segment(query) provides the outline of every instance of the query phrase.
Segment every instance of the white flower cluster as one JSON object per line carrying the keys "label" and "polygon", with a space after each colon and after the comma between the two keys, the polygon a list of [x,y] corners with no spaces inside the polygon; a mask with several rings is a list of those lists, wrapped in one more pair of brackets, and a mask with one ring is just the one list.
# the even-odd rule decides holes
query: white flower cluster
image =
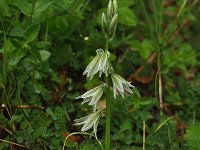
{"label": "white flower cluster", "polygon": [[132,94],[133,93],[131,89],[130,90],[130,86],[132,89],[134,86],[130,84],[132,83],[127,81],[119,75],[115,73],[114,72],[111,76],[111,77],[113,84],[113,92],[115,100],[116,98],[116,92],[119,91],[119,92],[124,99],[124,92],[125,90],[130,93]]}
{"label": "white flower cluster", "polygon": [[[116,100],[117,91],[124,99],[124,95],[125,91],[132,93],[131,87],[132,89],[134,86],[119,75],[115,73],[113,70],[111,74],[112,67],[109,66],[109,59],[110,53],[109,53],[107,48],[106,47],[105,51],[102,49],[97,49],[96,51],[96,55],[89,64],[86,68],[83,73],[83,75],[86,75],[91,80],[99,71],[99,77],[101,77],[103,73],[104,73],[107,78],[111,77],[113,85],[113,95]],[[100,99],[103,94],[104,88],[107,84],[103,84],[92,89],[74,99],[78,99],[82,98],[83,100],[84,101],[80,104],[88,103],[88,105],[93,106],[93,113],[85,117],[79,119],[75,119],[76,125],[83,125],[81,131],[86,131],[92,128],[93,126],[93,130],[96,137],[96,135],[98,122],[101,112],[101,110],[96,111],[97,103]],[[107,17],[103,12],[102,17],[102,23],[103,29],[107,39],[112,40],[115,30],[116,26],[117,14],[117,4],[116,0],[110,0],[109,5],[108,3]],[[110,74],[109,76],[107,75]]]}
{"label": "white flower cluster", "polygon": [[98,72],[99,72],[99,76],[101,77],[102,73],[105,73],[107,76],[108,67],[109,69],[108,59],[110,55],[110,53],[108,51],[106,52],[105,53],[103,49],[97,49],[96,52],[97,54],[89,64],[86,68],[84,72],[83,71],[83,75],[86,75],[87,73],[87,78],[88,76],[91,80],[92,79],[94,75]]}

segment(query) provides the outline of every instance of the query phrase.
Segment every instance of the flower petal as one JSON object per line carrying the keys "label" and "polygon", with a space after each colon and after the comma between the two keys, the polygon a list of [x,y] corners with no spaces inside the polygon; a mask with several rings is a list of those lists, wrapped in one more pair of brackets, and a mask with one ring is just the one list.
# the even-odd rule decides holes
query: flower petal
{"label": "flower petal", "polygon": [[124,98],[124,90],[125,90],[130,93],[133,93],[131,89],[131,88],[135,87],[131,84],[132,83],[127,81],[119,75],[115,73],[114,72],[111,76],[113,84],[114,99],[115,97],[116,99],[116,88],[123,98]]}
{"label": "flower petal", "polygon": [[82,101],[81,105],[90,101],[91,101],[92,97],[89,97],[85,98],[83,102]]}
{"label": "flower petal", "polygon": [[130,87],[125,84],[124,87],[124,89],[128,92],[132,94],[134,92],[129,88]]}
{"label": "flower petal", "polygon": [[75,121],[75,125],[80,125],[85,123],[85,119],[86,121],[87,119],[89,116],[90,115],[77,119],[73,120]]}
{"label": "flower petal", "polygon": [[105,68],[106,63],[108,60],[107,53],[105,51],[101,56],[100,61],[99,59],[100,68],[98,69],[103,70],[104,66]]}
{"label": "flower petal", "polygon": [[114,73],[114,76],[123,83],[130,83],[127,81],[119,75]]}
{"label": "flower petal", "polygon": [[89,64],[86,68],[83,73],[83,75],[86,75],[86,73],[88,78],[89,76],[90,80],[91,80],[95,74],[99,71],[99,75],[101,78],[101,76],[103,72],[106,73],[107,76],[108,64],[108,59],[110,55],[110,53],[108,52],[104,52],[104,50],[102,49],[97,49],[96,52],[97,54]]}
{"label": "flower petal", "polygon": [[[124,98],[124,91],[123,92],[122,91],[118,90],[121,96]],[[124,90],[124,89],[123,89]]]}
{"label": "flower petal", "polygon": [[97,102],[101,97],[103,93],[103,89],[101,86],[96,92],[89,104],[89,105],[93,105],[97,103]]}
{"label": "flower petal", "polygon": [[83,75],[87,74],[91,69],[94,65],[95,67],[95,65],[99,59],[100,58],[99,55],[96,55],[86,68],[84,72],[83,71]]}
{"label": "flower petal", "polygon": [[115,100],[116,98],[116,92],[117,94],[116,90],[116,87],[113,83],[113,92]]}
{"label": "flower petal", "polygon": [[100,86],[103,86],[102,85],[98,86],[94,88],[79,96],[74,99],[80,99],[81,98],[85,99],[85,98],[93,96],[96,91],[97,91]]}
{"label": "flower petal", "polygon": [[112,77],[113,84],[115,84],[115,85],[118,90],[118,91],[123,92],[124,92],[123,85],[121,81],[116,78],[116,74],[114,74],[116,73],[112,74],[111,79]]}
{"label": "flower petal", "polygon": [[87,119],[84,125],[81,130],[83,132],[88,130],[93,127],[94,123],[98,121],[96,120],[98,120],[100,115],[100,111],[99,111],[97,112],[96,112],[90,115]]}
{"label": "flower petal", "polygon": [[97,138],[97,128],[99,121],[98,119],[94,124],[94,133]]}

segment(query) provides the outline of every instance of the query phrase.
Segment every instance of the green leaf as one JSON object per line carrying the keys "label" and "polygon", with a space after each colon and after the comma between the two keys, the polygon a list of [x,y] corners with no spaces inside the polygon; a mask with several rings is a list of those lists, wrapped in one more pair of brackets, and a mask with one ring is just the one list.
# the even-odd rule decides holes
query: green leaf
{"label": "green leaf", "polygon": [[23,45],[24,44],[20,41],[16,39],[12,39],[12,37],[10,40],[13,45],[17,48],[21,48]]}
{"label": "green leaf", "polygon": [[148,40],[144,40],[144,41],[141,46],[142,46],[140,50],[139,48],[139,53],[141,56],[142,57],[145,59],[147,59],[150,55],[153,50],[153,47],[150,41]]}
{"label": "green leaf", "polygon": [[10,16],[11,15],[10,12],[9,7],[7,3],[7,0],[0,0],[0,16]]}
{"label": "green leaf", "polygon": [[130,9],[126,7],[123,7],[118,9],[119,17],[119,23],[127,26],[135,26],[137,24],[137,20],[135,15],[133,11]]}
{"label": "green leaf", "polygon": [[28,49],[28,54],[30,55],[27,55],[31,57],[29,58],[31,58],[36,62],[38,62],[38,60],[41,64],[42,61],[41,56],[38,50],[36,49]]}
{"label": "green leaf", "polygon": [[11,29],[9,35],[12,36],[19,37],[23,37],[24,36],[24,32],[25,32],[23,28],[21,27],[16,26],[12,28]]}
{"label": "green leaf", "polygon": [[136,2],[129,0],[120,0],[122,1],[118,1],[118,6],[121,7],[128,7],[134,4]]}
{"label": "green leaf", "polygon": [[4,53],[8,54],[5,56],[8,57],[7,55],[9,55],[13,50],[13,46],[10,40],[6,40],[4,47]]}
{"label": "green leaf", "polygon": [[187,132],[186,135],[186,139],[188,146],[189,146],[193,149],[191,150],[197,150],[200,146],[200,125],[194,125],[196,126],[192,126],[188,128],[186,132]]}
{"label": "green leaf", "polygon": [[53,112],[51,108],[47,108],[46,111],[52,118],[53,120],[57,120],[57,118],[55,114]]}
{"label": "green leaf", "polygon": [[41,0],[36,2],[33,16],[35,19],[38,15],[39,16],[53,3],[53,1],[45,0]]}
{"label": "green leaf", "polygon": [[25,37],[27,43],[28,42],[32,42],[37,36],[39,32],[40,28],[40,24],[34,24],[30,26],[26,29],[24,37]]}
{"label": "green leaf", "polygon": [[41,56],[41,59],[44,61],[48,59],[51,55],[51,53],[49,51],[45,50],[40,50],[39,52]]}
{"label": "green leaf", "polygon": [[30,17],[32,8],[31,4],[27,1],[29,0],[12,0],[12,3],[19,8],[22,13]]}
{"label": "green leaf", "polygon": [[85,0],[77,0],[75,1],[71,1],[67,6],[67,11],[70,12],[79,12],[81,8],[85,2]]}
{"label": "green leaf", "polygon": [[23,143],[24,140],[23,137],[19,136],[21,137],[17,137],[17,142],[19,143]]}
{"label": "green leaf", "polygon": [[13,66],[19,63],[22,58],[26,56],[26,51],[24,49],[20,48],[18,49],[16,49],[11,56],[9,60],[9,65],[12,66]]}

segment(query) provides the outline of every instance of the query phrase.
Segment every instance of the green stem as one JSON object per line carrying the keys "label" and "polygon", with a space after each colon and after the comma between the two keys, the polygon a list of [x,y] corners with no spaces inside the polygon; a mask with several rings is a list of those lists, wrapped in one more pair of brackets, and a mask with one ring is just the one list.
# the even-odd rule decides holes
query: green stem
{"label": "green stem", "polygon": [[109,45],[109,38],[106,38],[105,51],[106,53],[108,51]]}
{"label": "green stem", "polygon": [[48,40],[49,26],[49,19],[51,18],[52,14],[52,9],[50,8],[48,8],[47,14],[48,18],[46,22],[46,28],[44,40],[46,43]]}
{"label": "green stem", "polygon": [[107,87],[108,85],[106,92],[106,126],[105,141],[105,150],[110,150],[110,128],[111,112],[111,106],[110,91],[110,81],[108,77],[106,80]]}
{"label": "green stem", "polygon": [[7,99],[6,95],[7,95],[5,88],[6,90],[6,84],[7,70],[7,53],[6,38],[6,31],[5,30],[3,20],[1,15],[0,18],[0,19],[4,35],[4,46],[3,61],[3,87],[4,85],[3,90],[4,88],[3,97],[2,98],[4,102],[2,103],[6,102],[4,101],[5,97]]}
{"label": "green stem", "polygon": [[[105,138],[105,150],[110,150],[110,128],[111,112],[111,103],[110,88],[110,79],[109,77],[105,77],[106,85],[107,83],[106,96],[106,123]],[[106,39],[105,52],[109,51],[108,50],[109,44],[109,39]]]}
{"label": "green stem", "polygon": [[44,39],[46,43],[48,40],[48,36],[49,24],[47,20],[46,26],[45,37],[46,38]]}

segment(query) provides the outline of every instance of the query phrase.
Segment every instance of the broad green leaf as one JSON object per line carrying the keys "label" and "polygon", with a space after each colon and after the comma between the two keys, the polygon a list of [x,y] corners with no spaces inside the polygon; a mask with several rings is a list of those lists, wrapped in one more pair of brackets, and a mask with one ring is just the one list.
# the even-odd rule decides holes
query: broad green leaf
{"label": "broad green leaf", "polygon": [[22,27],[14,26],[15,27],[11,28],[11,30],[9,34],[10,36],[19,37],[23,37],[24,36],[24,32],[25,32],[23,28]]}
{"label": "broad green leaf", "polygon": [[14,48],[10,40],[8,40],[5,42],[4,49],[4,54],[6,51],[6,57],[7,57],[12,53]]}
{"label": "broad green leaf", "polygon": [[0,0],[0,16],[10,16],[11,15],[10,12],[9,7],[7,3],[7,0]]}
{"label": "broad green leaf", "polygon": [[29,0],[12,0],[13,5],[17,6],[23,14],[27,15],[28,16],[32,15],[31,14],[32,6],[28,1]]}
{"label": "broad green leaf", "polygon": [[20,41],[16,39],[12,39],[12,37],[10,40],[15,47],[17,48],[21,48],[23,45],[24,44]]}
{"label": "broad green leaf", "polygon": [[137,24],[137,20],[135,15],[133,11],[130,9],[126,7],[123,7],[118,9],[119,19],[119,23],[127,26],[135,26]]}
{"label": "broad green leaf", "polygon": [[150,55],[153,50],[153,47],[150,41],[146,40],[144,40],[141,46],[141,50],[140,48],[139,51],[138,51],[142,58],[143,57],[145,59],[147,59]]}
{"label": "broad green leaf", "polygon": [[186,132],[187,132],[185,138],[186,136],[186,140],[188,145],[191,149],[192,150],[198,150],[200,146],[200,125],[195,125],[190,127],[189,127]]}
{"label": "broad green leaf", "polygon": [[26,52],[21,48],[17,49],[16,49],[13,54],[10,58],[9,60],[9,64],[10,66],[14,66],[14,65],[18,64],[21,59],[26,56]]}
{"label": "broad green leaf", "polygon": [[36,2],[34,12],[33,17],[35,17],[42,14],[53,2],[54,1],[46,0],[40,0]]}
{"label": "broad green leaf", "polygon": [[25,32],[24,37],[27,43],[28,42],[32,42],[37,36],[39,32],[40,28],[40,24],[34,24],[30,26],[29,26]]}
{"label": "broad green leaf", "polygon": [[40,53],[39,52],[37,49],[27,49],[28,51],[29,56],[28,54],[29,58],[32,58],[30,59],[34,60],[34,62],[38,62],[39,60],[40,64],[42,62]]}
{"label": "broad green leaf", "polygon": [[44,61],[48,59],[51,55],[51,53],[49,51],[45,50],[40,50],[39,52],[41,56],[41,59]]}

